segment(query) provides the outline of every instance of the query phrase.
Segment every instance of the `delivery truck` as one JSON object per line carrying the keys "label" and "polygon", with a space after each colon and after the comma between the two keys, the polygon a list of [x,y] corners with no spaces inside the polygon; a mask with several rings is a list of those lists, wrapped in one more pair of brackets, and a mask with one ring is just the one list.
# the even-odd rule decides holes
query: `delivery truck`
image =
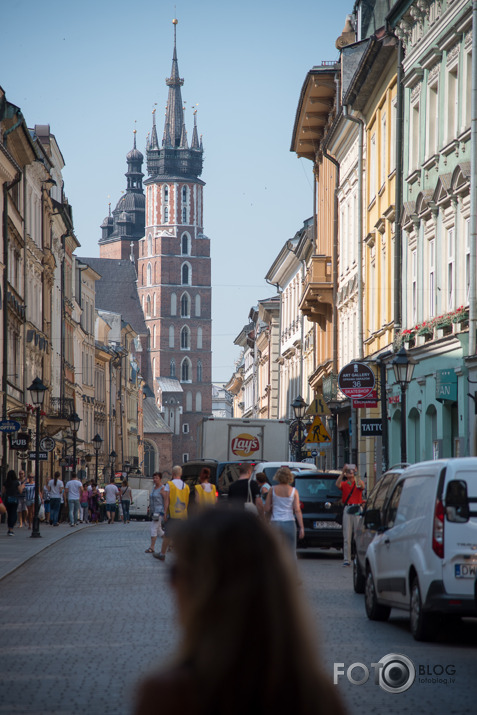
{"label": "delivery truck", "polygon": [[219,461],[241,461],[245,460],[264,461],[289,461],[289,427],[286,420],[261,419],[223,418],[209,417],[203,419],[199,425],[198,437],[199,443],[199,458],[204,459],[211,459]]}

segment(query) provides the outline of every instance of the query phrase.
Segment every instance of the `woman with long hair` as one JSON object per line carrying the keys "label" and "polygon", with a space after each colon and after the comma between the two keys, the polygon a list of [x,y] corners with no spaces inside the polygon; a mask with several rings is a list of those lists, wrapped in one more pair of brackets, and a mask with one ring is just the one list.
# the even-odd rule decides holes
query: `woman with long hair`
{"label": "woman with long hair", "polygon": [[168,668],[148,678],[140,687],[135,715],[184,715],[230,715],[288,713],[295,715],[341,715],[345,712],[337,693],[323,672],[316,654],[310,625],[311,619],[299,595],[295,568],[292,560],[269,525],[246,511],[216,509],[201,511],[177,528],[174,549],[176,560],[171,571],[172,584],[175,591],[183,634],[177,657]]}
{"label": "woman with long hair", "polygon": [[60,472],[56,471],[54,474],[54,478],[49,481],[47,486],[50,494],[50,523],[54,526],[58,526],[58,523],[61,506],[61,497],[64,490],[64,484],[60,477]]}
{"label": "woman with long hair", "polygon": [[295,477],[288,467],[284,466],[275,472],[274,480],[278,482],[277,486],[273,487],[268,491],[264,509],[265,513],[271,515],[271,522],[274,527],[278,529],[282,537],[291,548],[294,555],[296,555],[296,544],[297,540],[296,529],[296,521],[298,522],[299,534],[300,539],[304,539],[304,524],[297,489],[291,486]]}

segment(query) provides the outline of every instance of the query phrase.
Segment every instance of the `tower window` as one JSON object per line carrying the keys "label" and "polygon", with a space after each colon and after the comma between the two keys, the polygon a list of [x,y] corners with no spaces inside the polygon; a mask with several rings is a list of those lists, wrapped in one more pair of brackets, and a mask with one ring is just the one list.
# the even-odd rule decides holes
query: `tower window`
{"label": "tower window", "polygon": [[188,201],[188,193],[187,186],[183,186],[182,189],[182,202],[185,203]]}
{"label": "tower window", "polygon": [[190,331],[188,327],[184,326],[181,331],[181,349],[186,350],[190,349]]}
{"label": "tower window", "polygon": [[167,223],[169,222],[169,210],[168,206],[165,206],[164,209],[164,222]]}
{"label": "tower window", "polygon": [[184,207],[182,209],[182,223],[185,224],[187,223],[187,209],[188,208]]}
{"label": "tower window", "polygon": [[182,255],[189,255],[190,253],[190,238],[188,234],[184,233],[182,236],[181,245],[181,249]]}
{"label": "tower window", "polygon": [[149,316],[151,315],[151,299],[149,295],[148,294],[146,301],[146,315]]}
{"label": "tower window", "polygon": [[169,201],[169,187],[166,185],[164,188],[164,203],[168,203]]}
{"label": "tower window", "polygon": [[190,283],[191,273],[189,264],[186,263],[182,265],[181,273],[182,281],[183,286],[184,285],[190,285]]}
{"label": "tower window", "polygon": [[171,378],[175,378],[176,376],[176,368],[175,361],[173,358],[170,362],[170,376]]}
{"label": "tower window", "polygon": [[151,263],[148,263],[147,268],[147,285],[150,286],[152,282],[152,267]]}
{"label": "tower window", "polygon": [[191,380],[191,364],[188,358],[185,358],[182,363],[181,368],[181,382],[190,382]]}
{"label": "tower window", "polygon": [[186,317],[186,318],[190,317],[190,298],[188,294],[184,293],[181,298],[181,317]]}
{"label": "tower window", "polygon": [[197,364],[197,381],[198,383],[202,382],[202,363],[200,359]]}

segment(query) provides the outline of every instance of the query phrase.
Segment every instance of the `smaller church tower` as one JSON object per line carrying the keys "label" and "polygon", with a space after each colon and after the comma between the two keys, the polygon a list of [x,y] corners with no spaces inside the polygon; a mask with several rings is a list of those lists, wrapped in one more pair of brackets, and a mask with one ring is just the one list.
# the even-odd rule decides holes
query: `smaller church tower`
{"label": "smaller church tower", "polygon": [[136,131],[134,131],[134,144],[132,150],[126,155],[127,171],[125,175],[127,179],[127,184],[125,193],[119,200],[114,210],[104,220],[101,226],[102,236],[99,242],[101,258],[129,259],[133,255],[136,261],[138,256],[138,241],[144,237],[145,219],[145,197],[142,182],[143,177],[142,166],[145,156],[136,148]]}
{"label": "smaller church tower", "polygon": [[181,90],[184,81],[179,74],[176,46],[176,20],[174,20],[174,44],[171,76],[165,81],[169,89],[162,142],[158,140],[155,111],[151,134],[146,149],[147,161],[145,238],[140,242],[138,261],[138,290],[148,330],[153,392],[166,422],[173,431],[173,461],[180,463],[197,457],[197,428],[202,417],[211,415],[212,405],[211,366],[211,286],[210,241],[203,231],[203,182],[199,177],[202,172],[203,148],[198,136],[196,114],[190,145],[187,136]]}

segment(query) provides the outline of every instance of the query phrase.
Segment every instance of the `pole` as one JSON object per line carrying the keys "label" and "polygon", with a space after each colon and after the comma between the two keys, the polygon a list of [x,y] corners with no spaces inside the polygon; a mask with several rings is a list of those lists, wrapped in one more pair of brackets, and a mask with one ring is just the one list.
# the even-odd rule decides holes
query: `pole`
{"label": "pole", "polygon": [[77,435],[76,430],[73,430],[73,472],[76,477],[76,455]]}
{"label": "pole", "polygon": [[406,390],[407,386],[404,382],[401,385],[401,462],[406,464],[407,460],[407,450],[406,417]]}
{"label": "pole", "polygon": [[95,485],[97,485],[98,481],[98,450],[95,450]]}
{"label": "pole", "polygon": [[301,462],[302,460],[302,448],[301,450],[302,444],[302,422],[301,418],[298,418],[298,439],[297,458],[297,462]]}
{"label": "pole", "polygon": [[380,396],[381,400],[381,412],[382,434],[382,472],[384,473],[387,471],[389,463],[389,448],[388,425],[387,400],[386,383],[386,363],[382,360],[380,360],[380,374],[381,392]]}
{"label": "pole", "polygon": [[39,467],[40,436],[40,417],[41,405],[38,405],[36,409],[36,437],[35,460],[35,502],[34,515],[31,538],[37,538],[41,537],[39,526]]}

